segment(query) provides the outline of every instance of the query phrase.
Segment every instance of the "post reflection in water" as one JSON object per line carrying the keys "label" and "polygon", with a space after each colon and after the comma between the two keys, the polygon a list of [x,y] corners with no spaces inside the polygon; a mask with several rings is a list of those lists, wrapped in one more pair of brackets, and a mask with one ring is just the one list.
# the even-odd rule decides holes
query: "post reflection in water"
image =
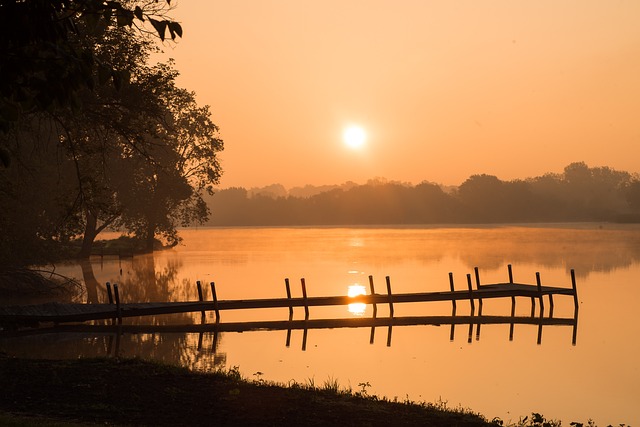
{"label": "post reflection in water", "polygon": [[[284,382],[309,378],[338,378],[342,384],[370,381],[372,393],[388,397],[408,395],[413,400],[437,401],[440,397],[488,416],[509,420],[535,411],[567,423],[591,418],[600,425],[639,424],[640,417],[633,409],[640,394],[640,376],[636,361],[640,342],[629,338],[640,334],[634,311],[640,292],[636,285],[640,272],[640,226],[582,225],[535,227],[488,226],[464,229],[441,228],[337,229],[219,229],[183,230],[184,245],[146,258],[92,260],[93,272],[80,265],[59,265],[55,271],[86,280],[85,300],[107,302],[105,282],[118,283],[124,302],[197,300],[196,279],[207,284],[215,280],[219,300],[284,297],[284,277],[306,277],[310,296],[350,294],[349,284],[362,286],[368,274],[380,278],[390,275],[395,293],[445,291],[448,287],[447,273],[454,272],[463,290],[467,284],[463,277],[479,265],[485,283],[505,282],[506,263],[513,263],[519,282],[536,283],[535,271],[541,271],[545,285],[566,285],[571,267],[576,269],[580,302],[580,337],[576,343],[577,322],[572,301],[554,300],[542,317],[527,300],[512,305],[508,298],[503,302],[484,300],[471,316],[470,301],[444,304],[394,304],[394,320],[389,321],[389,304],[381,303],[358,315],[339,306],[326,317],[346,317],[363,327],[314,328],[314,319],[324,317],[324,311],[314,308],[305,326],[301,309],[289,323],[288,308],[224,313],[221,323],[214,328],[215,316],[209,311],[203,325],[199,314],[154,317],[155,331],[133,330],[141,324],[135,319],[125,320],[120,335],[112,330],[85,334],[81,331],[0,339],[0,351],[15,356],[69,358],[114,354],[118,335],[120,355],[155,359],[200,370],[238,366],[245,375],[263,371],[267,380]],[[236,332],[224,326],[237,320],[256,321],[261,317],[283,320],[282,329]],[[163,332],[177,324],[193,325],[193,331]],[[485,385],[486,393],[466,384],[470,377]],[[574,387],[578,378],[599,387]],[[423,318],[422,323],[404,324],[403,318]],[[295,285],[292,298],[300,297],[300,287]],[[385,284],[380,280],[378,293],[385,295]],[[385,336],[375,340],[375,329]],[[207,286],[205,300],[212,301]],[[539,365],[542,369],[522,369]]]}

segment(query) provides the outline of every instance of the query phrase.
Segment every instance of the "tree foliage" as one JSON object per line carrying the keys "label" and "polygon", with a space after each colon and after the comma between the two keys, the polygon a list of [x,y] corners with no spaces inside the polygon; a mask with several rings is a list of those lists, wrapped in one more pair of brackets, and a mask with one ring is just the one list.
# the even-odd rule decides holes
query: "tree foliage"
{"label": "tree foliage", "polygon": [[[127,80],[128,74],[114,64],[97,56],[91,46],[81,42],[115,28],[134,29],[142,34],[152,33],[144,24],[148,23],[163,42],[168,31],[171,38],[182,37],[181,25],[164,16],[170,7],[170,2],[153,2],[86,0],[0,0],[0,102],[0,131],[7,131],[24,114],[67,107],[78,108],[80,103],[78,93],[84,89],[93,89],[97,86],[109,82],[119,89]],[[3,160],[8,161],[5,150]]]}

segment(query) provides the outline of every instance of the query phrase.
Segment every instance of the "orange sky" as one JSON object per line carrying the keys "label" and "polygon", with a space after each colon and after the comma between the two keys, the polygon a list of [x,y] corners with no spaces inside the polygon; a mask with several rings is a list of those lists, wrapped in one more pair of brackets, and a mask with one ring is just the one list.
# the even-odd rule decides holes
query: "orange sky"
{"label": "orange sky", "polygon": [[[361,183],[375,177],[417,183],[426,180],[457,186],[473,173],[491,173],[505,180],[562,171],[563,167],[574,161],[584,161],[590,166],[609,166],[621,170],[640,173],[640,1],[477,0],[439,1],[326,0],[318,1],[294,0],[173,0],[177,7],[171,14],[184,27],[184,38],[173,46],[165,46],[166,57],[175,58],[181,85],[197,93],[199,102],[210,106],[226,147],[220,157],[224,170],[221,187],[249,187],[280,183],[289,188],[309,184],[339,184],[349,180]],[[368,136],[365,146],[358,150],[349,149],[342,141],[343,129],[352,122],[364,127]]]}

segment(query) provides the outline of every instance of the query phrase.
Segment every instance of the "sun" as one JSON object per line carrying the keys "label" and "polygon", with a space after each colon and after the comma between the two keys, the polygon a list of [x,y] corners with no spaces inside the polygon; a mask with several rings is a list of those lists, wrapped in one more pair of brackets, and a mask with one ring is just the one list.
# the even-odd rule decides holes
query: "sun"
{"label": "sun", "polygon": [[346,128],[343,133],[343,140],[346,146],[353,149],[358,149],[364,146],[366,139],[366,134],[363,128],[359,126],[353,125]]}

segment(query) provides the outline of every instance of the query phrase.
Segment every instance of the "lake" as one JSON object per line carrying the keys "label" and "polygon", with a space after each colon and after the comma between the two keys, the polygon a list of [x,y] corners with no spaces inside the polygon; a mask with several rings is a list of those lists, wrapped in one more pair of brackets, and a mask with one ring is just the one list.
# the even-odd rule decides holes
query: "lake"
{"label": "lake", "polygon": [[[246,378],[319,385],[333,383],[393,399],[448,403],[448,407],[462,407],[510,422],[536,411],[551,419],[586,422],[590,418],[600,425],[625,423],[633,425],[640,423],[637,404],[640,399],[640,322],[636,319],[640,300],[640,225],[586,224],[403,227],[387,228],[222,228],[181,230],[182,244],[170,250],[133,258],[93,257],[90,263],[57,265],[56,272],[76,277],[84,284],[77,301],[106,302],[105,282],[117,283],[124,302],[197,300],[196,280],[205,283],[205,299],[211,299],[210,282],[214,280],[218,299],[245,299],[286,297],[285,278],[290,280],[293,296],[301,296],[300,279],[304,277],[308,296],[346,295],[351,292],[369,291],[369,276],[373,277],[377,293],[386,293],[386,275],[395,294],[449,290],[449,272],[453,273],[456,289],[466,289],[468,275],[477,265],[482,283],[508,282],[507,265],[512,264],[515,282],[535,284],[538,271],[543,285],[571,287],[570,269],[575,269],[579,301],[579,313],[575,341],[573,327],[562,325],[520,325],[499,324],[471,325],[418,325],[375,328],[353,328],[209,333],[171,333],[125,334],[118,338],[110,334],[56,333],[17,338],[0,338],[0,351],[16,356],[67,358],[114,355],[137,356],[182,365],[197,370],[238,369]],[[451,315],[452,302],[394,304],[394,316]],[[288,319],[288,308],[222,312],[221,322]],[[372,306],[310,307],[310,318],[372,317]],[[573,317],[573,297],[556,296],[553,317]],[[510,301],[484,300],[483,314],[510,315]],[[156,316],[153,323],[200,323],[200,315]],[[530,316],[531,302],[520,297],[516,304],[517,316]],[[456,315],[470,315],[470,302],[458,301]],[[378,306],[378,317],[389,316],[388,307]],[[295,308],[295,319],[305,318],[301,308]],[[207,322],[214,322],[213,313],[207,313]],[[125,318],[125,323],[142,322]]]}

